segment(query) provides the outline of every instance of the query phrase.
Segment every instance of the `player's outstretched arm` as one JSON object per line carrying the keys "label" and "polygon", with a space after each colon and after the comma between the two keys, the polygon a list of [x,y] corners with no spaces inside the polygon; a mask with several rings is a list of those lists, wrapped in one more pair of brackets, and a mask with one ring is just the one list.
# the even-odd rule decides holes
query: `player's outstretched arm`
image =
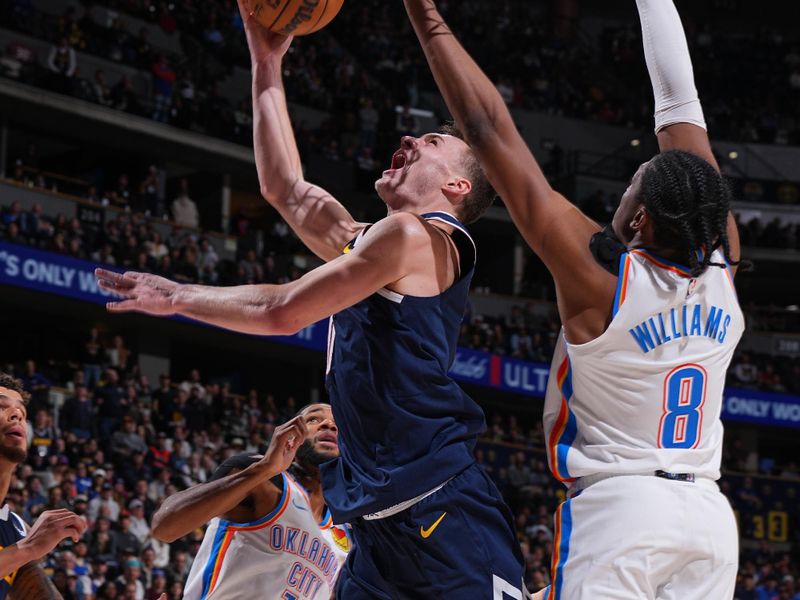
{"label": "player's outstretched arm", "polygon": [[463,48],[438,12],[434,0],[404,0],[407,11],[437,84],[457,125],[462,129],[469,144],[477,154],[491,181],[510,211],[515,223],[534,251],[541,255],[546,254],[546,238],[554,219],[566,218],[585,230],[591,224],[573,205],[551,188],[540,167],[518,131],[510,113],[495,86]]}
{"label": "player's outstretched arm", "polygon": [[95,271],[99,286],[104,290],[122,297],[121,301],[107,303],[109,312],[140,312],[156,316],[179,315],[238,332],[262,335],[290,335],[320,320],[351,306],[373,294],[383,287],[398,281],[420,269],[430,258],[431,241],[429,232],[418,217],[409,213],[396,213],[374,225],[353,251],[317,268],[295,281],[281,285],[252,285],[224,287],[179,284],[155,275],[133,272],[121,274],[101,269]]}
{"label": "player's outstretched arm", "polygon": [[[695,84],[692,64],[687,42],[679,14],[672,0],[637,0],[642,30],[645,58],[654,92],[655,104],[655,128],[661,152],[675,149],[688,151],[703,158],[719,171],[719,167],[712,151],[701,104]],[[734,217],[729,214],[727,231],[733,260],[738,260],[740,256],[740,240]]]}
{"label": "player's outstretched arm", "polygon": [[[170,543],[203,525],[215,517],[223,515],[237,506],[259,485],[288,469],[294,459],[297,449],[303,442],[308,432],[302,417],[298,416],[275,429],[270,445],[264,457],[259,461],[240,471],[211,482],[195,485],[188,489],[169,496],[152,518],[152,533],[155,538],[165,542]],[[277,505],[280,493],[273,485],[275,498],[272,508]]]}
{"label": "player's outstretched arm", "polygon": [[438,86],[459,128],[463,130],[467,142],[476,153],[490,180],[508,208],[514,222],[529,245],[544,262],[555,279],[562,318],[568,329],[574,328],[572,318],[602,309],[606,313],[614,294],[608,275],[593,259],[589,247],[591,236],[601,228],[550,186],[541,169],[516,127],[509,111],[496,88],[456,39],[437,10],[434,0],[404,0],[406,9]]}
{"label": "player's outstretched arm", "polygon": [[253,129],[255,157],[261,192],[264,197],[281,215],[308,247],[323,260],[334,259],[363,226],[355,221],[346,209],[323,189],[304,180],[300,158],[290,121],[282,79],[282,60],[291,42],[291,38],[272,33],[253,20],[240,0],[239,5],[250,51],[252,67]]}

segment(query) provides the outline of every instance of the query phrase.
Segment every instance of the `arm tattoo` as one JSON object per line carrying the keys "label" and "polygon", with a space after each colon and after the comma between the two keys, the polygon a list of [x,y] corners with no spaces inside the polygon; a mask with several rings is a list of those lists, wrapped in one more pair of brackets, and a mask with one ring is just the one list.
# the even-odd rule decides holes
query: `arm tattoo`
{"label": "arm tattoo", "polygon": [[44,572],[38,561],[33,561],[23,566],[18,570],[12,586],[8,595],[9,600],[63,600],[61,595]]}

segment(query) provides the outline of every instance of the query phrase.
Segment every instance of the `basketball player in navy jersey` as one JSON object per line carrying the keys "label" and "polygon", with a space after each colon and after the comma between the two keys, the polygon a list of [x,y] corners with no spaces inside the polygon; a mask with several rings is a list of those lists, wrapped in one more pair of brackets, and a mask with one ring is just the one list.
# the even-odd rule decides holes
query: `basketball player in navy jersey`
{"label": "basketball player in navy jersey", "polygon": [[474,443],[486,427],[482,410],[449,376],[476,258],[475,246],[464,224],[476,220],[496,197],[471,150],[454,132],[429,133],[418,138],[406,136],[375,187],[389,215],[372,225],[357,222],[333,196],[304,179],[288,113],[281,75],[282,58],[291,42],[261,28],[242,10],[252,62],[255,154],[262,193],[313,252],[328,262],[294,282],[280,286],[260,285],[220,288],[177,284],[149,274],[96,271],[101,287],[124,298],[108,305],[111,312],[138,311],[156,315],[181,315],[241,332],[286,335],[333,314],[329,335],[327,386],[335,419],[340,428],[340,458],[321,466],[324,495],[336,523],[350,522],[356,540],[337,588],[337,596],[347,600],[413,598],[522,598],[523,563],[510,514],[495,486],[473,459]]}
{"label": "basketball player in navy jersey", "polygon": [[730,194],[712,154],[682,26],[672,0],[637,0],[648,68],[655,93],[656,132],[661,153],[637,169],[607,230],[603,230],[551,187],[520,135],[499,92],[452,35],[432,0],[405,0],[406,8],[442,94],[523,236],[554,276],[563,329],[553,361],[544,410],[548,457],[553,474],[569,487],[568,500],[557,509],[551,583],[543,595],[548,599],[724,599],[733,595],[738,560],[736,523],[730,505],[717,487],[723,435],[720,414],[725,373],[745,325],[732,282],[739,254],[738,232],[729,206]]}
{"label": "basketball player in navy jersey", "polygon": [[[63,539],[70,538],[77,543],[86,528],[85,521],[73,513],[64,509],[43,512],[29,531],[20,517],[11,511],[5,503],[0,510],[0,599],[34,599],[38,600],[61,599],[60,594],[38,564],[38,560],[46,556]],[[0,373],[0,497],[6,498],[14,469],[27,457],[27,394],[19,381],[8,375]]]}

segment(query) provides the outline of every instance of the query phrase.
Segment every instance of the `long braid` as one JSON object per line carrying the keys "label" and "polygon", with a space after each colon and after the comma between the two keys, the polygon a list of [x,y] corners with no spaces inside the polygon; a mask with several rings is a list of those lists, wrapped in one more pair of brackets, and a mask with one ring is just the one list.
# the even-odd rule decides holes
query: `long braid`
{"label": "long braid", "polygon": [[[697,277],[710,266],[725,268],[726,264],[711,261],[713,252],[720,247],[728,264],[739,264],[730,256],[730,246],[727,234],[727,224],[731,194],[726,182],[706,161],[690,153],[676,150],[663,153],[653,159],[643,175],[641,195],[643,204],[654,221],[656,240],[659,245],[671,249],[690,267],[692,276]],[[702,259],[697,256],[702,251]]]}

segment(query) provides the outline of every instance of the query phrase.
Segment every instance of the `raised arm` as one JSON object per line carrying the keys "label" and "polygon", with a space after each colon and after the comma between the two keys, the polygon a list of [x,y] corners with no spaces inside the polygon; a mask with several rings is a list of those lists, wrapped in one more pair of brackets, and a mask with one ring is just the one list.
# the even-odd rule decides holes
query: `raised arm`
{"label": "raised arm", "polygon": [[[306,436],[307,432],[302,416],[295,418],[276,428],[266,454],[261,460],[240,471],[211,482],[200,484],[169,496],[152,518],[152,533],[155,538],[165,542],[170,543],[203,525],[215,517],[223,515],[239,505],[258,486],[279,474],[290,466],[298,448]],[[273,509],[279,500],[279,491],[271,485],[274,495]]]}
{"label": "raised arm", "polygon": [[312,251],[325,261],[336,258],[362,227],[336,199],[323,189],[306,181],[303,176],[299,154],[290,121],[282,78],[282,60],[292,39],[268,31],[253,20],[240,0],[239,5],[243,20],[252,62],[253,130],[255,157],[261,193]]}
{"label": "raised arm", "polygon": [[510,113],[495,86],[482,71],[457,40],[438,11],[433,0],[405,0],[405,6],[437,84],[457,125],[462,129],[469,144],[477,154],[493,185],[509,209],[515,223],[534,251],[546,260],[545,240],[553,220],[564,218],[583,224],[584,219],[573,205],[552,189],[537,162],[517,129]]}
{"label": "raised arm", "polygon": [[396,213],[374,225],[353,251],[317,268],[295,281],[281,285],[248,285],[223,288],[195,285],[182,285],[157,276],[143,273],[127,273],[123,275],[100,269],[95,272],[102,289],[124,297],[124,301],[107,304],[111,312],[137,311],[158,316],[178,315],[239,332],[263,335],[288,335],[357,303],[383,288],[433,264],[430,234],[419,218],[408,213]]}
{"label": "raised arm", "polygon": [[[697,93],[690,54],[679,14],[672,0],[637,0],[642,30],[645,58],[654,92],[655,104],[655,128],[660,150],[665,151],[677,149],[691,152],[703,158],[719,171],[719,167],[712,151],[701,104]],[[733,260],[738,260],[740,256],[740,240],[734,217],[729,213],[727,231]]]}
{"label": "raised arm", "polygon": [[[602,332],[613,300],[613,278],[594,261],[589,248],[591,237],[601,228],[550,186],[537,162],[518,131],[510,113],[496,88],[456,39],[437,10],[433,0],[404,0],[407,11],[437,84],[457,124],[464,132],[468,143],[477,155],[491,182],[507,206],[515,224],[529,245],[545,263],[555,280],[561,317],[572,339],[592,338]],[[583,332],[586,316],[592,324],[590,332]]]}

